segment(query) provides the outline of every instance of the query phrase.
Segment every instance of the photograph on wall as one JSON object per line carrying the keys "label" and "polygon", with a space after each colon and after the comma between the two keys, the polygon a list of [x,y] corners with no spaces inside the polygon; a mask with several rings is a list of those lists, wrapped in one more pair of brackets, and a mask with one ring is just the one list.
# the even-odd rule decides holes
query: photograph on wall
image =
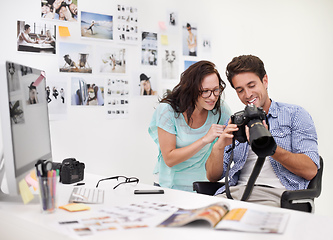
{"label": "photograph on wall", "polygon": [[20,76],[21,74],[20,69],[21,69],[25,66],[20,66],[12,62],[7,61],[6,64],[7,73],[8,85],[9,91],[12,92],[19,91],[20,89]]}
{"label": "photograph on wall", "polygon": [[115,19],[116,24],[115,33],[115,37],[114,39],[122,43],[135,44],[139,43],[140,38],[139,40],[138,19],[138,10],[136,7],[122,4],[118,4]]}
{"label": "photograph on wall", "polygon": [[76,0],[41,0],[41,17],[44,19],[51,19],[63,21],[75,22],[77,21],[78,9],[78,1]]}
{"label": "photograph on wall", "polygon": [[51,76],[48,75],[46,79],[46,97],[48,104],[49,116],[50,120],[63,120],[67,118],[67,114],[68,98],[67,99],[68,87],[69,85],[67,79],[63,79],[59,80],[58,76],[53,75]]}
{"label": "photograph on wall", "polygon": [[27,106],[35,105],[46,102],[46,94],[45,85],[43,88],[43,84],[40,84],[41,82],[44,78],[45,77],[41,76],[41,71],[37,69],[33,69],[33,68],[21,65],[20,67],[21,73],[22,90],[23,90],[25,102]]}
{"label": "photograph on wall", "polygon": [[188,22],[184,24],[183,25],[182,29],[183,33],[183,55],[186,56],[197,56],[197,28],[196,24],[190,23]]}
{"label": "photograph on wall", "polygon": [[156,95],[158,94],[157,89],[158,89],[157,85],[158,83],[157,77],[157,73],[154,71],[138,71],[140,72],[135,72],[132,79],[133,83],[133,89],[134,95],[145,96]]}
{"label": "photograph on wall", "polygon": [[124,48],[114,48],[98,47],[97,51],[98,51],[99,55],[99,59],[96,60],[99,62],[99,69],[100,73],[118,73],[122,74],[126,73],[126,49]]}
{"label": "photograph on wall", "polygon": [[105,80],[93,78],[95,79],[89,79],[81,77],[72,77],[71,80],[71,105],[76,106],[82,105],[87,106],[104,106],[104,81]]}
{"label": "photograph on wall", "polygon": [[167,48],[163,48],[165,49],[161,51],[162,57],[162,78],[165,79],[175,79],[179,77],[178,70],[179,57],[175,49]]}
{"label": "photograph on wall", "polygon": [[157,56],[158,54],[157,49],[158,45],[157,38],[157,33],[146,32],[142,32],[142,49],[141,60],[141,64],[146,65],[156,66],[157,64]]}
{"label": "photograph on wall", "polygon": [[167,13],[167,21],[169,26],[174,27],[179,25],[178,20],[178,13],[176,11],[170,10]]}
{"label": "photograph on wall", "polygon": [[184,71],[193,64],[197,62],[198,61],[193,61],[185,60],[184,63]]}
{"label": "photograph on wall", "polygon": [[207,37],[203,37],[202,45],[203,49],[203,52],[207,52],[210,53],[212,48],[211,43],[211,38],[206,36]]}
{"label": "photograph on wall", "polygon": [[38,53],[55,54],[56,52],[56,25],[42,22],[17,21],[17,51],[28,52]]}
{"label": "photograph on wall", "polygon": [[13,124],[24,124],[25,122],[24,112],[21,100],[14,100],[9,102],[10,107],[10,111],[11,115],[10,117]]}
{"label": "photograph on wall", "polygon": [[91,61],[92,63],[92,49],[91,45],[79,44],[74,43],[60,42],[59,47],[59,62],[58,60],[59,67],[59,71],[62,72],[86,73],[92,73],[92,68],[90,64]]}
{"label": "photograph on wall", "polygon": [[107,81],[106,103],[107,109],[107,114],[108,118],[123,118],[128,117],[129,109],[129,81],[123,78],[116,77],[114,78],[109,78]]}
{"label": "photograph on wall", "polygon": [[109,40],[113,40],[113,16],[81,11],[81,37],[89,38],[93,38]]}

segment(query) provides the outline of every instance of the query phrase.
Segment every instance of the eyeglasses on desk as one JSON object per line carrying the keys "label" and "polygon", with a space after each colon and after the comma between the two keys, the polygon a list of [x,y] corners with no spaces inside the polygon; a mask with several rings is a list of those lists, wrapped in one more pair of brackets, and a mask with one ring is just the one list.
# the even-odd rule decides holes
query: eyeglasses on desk
{"label": "eyeglasses on desk", "polygon": [[115,189],[119,186],[123,184],[133,184],[135,185],[139,183],[139,179],[135,177],[118,176],[112,176],[114,177],[110,177],[102,179],[99,180],[96,185],[96,188],[98,188],[100,182],[102,181],[116,179],[119,183],[115,186],[112,188]]}

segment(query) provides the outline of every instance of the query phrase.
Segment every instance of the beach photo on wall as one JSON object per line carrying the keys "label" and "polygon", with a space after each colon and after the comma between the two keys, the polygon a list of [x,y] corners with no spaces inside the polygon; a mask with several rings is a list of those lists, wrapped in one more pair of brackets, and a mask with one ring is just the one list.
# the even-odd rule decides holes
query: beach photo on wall
{"label": "beach photo on wall", "polygon": [[113,40],[113,16],[87,12],[81,11],[81,36],[84,37],[89,38],[93,38],[109,40]]}
{"label": "beach photo on wall", "polygon": [[26,21],[17,21],[17,51],[28,52],[38,53],[55,54],[56,52],[56,27],[54,24],[38,22]]}
{"label": "beach photo on wall", "polygon": [[92,68],[90,64],[91,64],[92,60],[92,49],[91,45],[81,44],[72,43],[60,42],[59,47],[59,71],[61,72],[92,73]]}

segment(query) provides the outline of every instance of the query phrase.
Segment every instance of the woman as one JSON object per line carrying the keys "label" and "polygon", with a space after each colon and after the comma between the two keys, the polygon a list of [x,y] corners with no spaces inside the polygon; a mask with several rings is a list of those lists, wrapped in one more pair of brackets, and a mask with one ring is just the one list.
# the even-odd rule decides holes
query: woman
{"label": "woman", "polygon": [[221,101],[221,95],[226,85],[221,78],[213,63],[206,61],[200,61],[190,66],[186,71],[182,73],[180,83],[162,99],[154,114],[148,130],[150,135],[157,144],[159,149],[158,161],[155,167],[154,173],[158,177],[157,181],[159,186],[188,191],[192,191],[192,183],[195,181],[201,181],[206,180],[205,162],[210,154],[212,146],[215,141],[221,134],[224,128],[221,124],[225,123],[232,113],[225,102]]}
{"label": "woman", "polygon": [[35,83],[33,81],[30,85],[29,87],[28,85],[29,91],[29,97],[27,103],[29,105],[33,104],[37,104],[38,102],[37,94],[38,94],[36,86],[32,85]]}
{"label": "woman", "polygon": [[151,87],[150,77],[149,77],[143,73],[141,74],[140,75],[140,94],[141,96],[146,95],[157,95],[157,91],[154,91]]}

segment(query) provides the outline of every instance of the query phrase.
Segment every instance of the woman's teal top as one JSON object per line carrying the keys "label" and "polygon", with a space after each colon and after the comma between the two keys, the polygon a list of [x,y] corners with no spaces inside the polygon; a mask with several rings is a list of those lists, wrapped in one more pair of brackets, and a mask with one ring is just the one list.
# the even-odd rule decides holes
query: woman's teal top
{"label": "woman's teal top", "polygon": [[[182,113],[178,115],[168,103],[160,103],[153,115],[148,131],[150,135],[158,146],[159,153],[157,162],[154,170],[154,174],[158,174],[159,182],[159,186],[175,189],[189,191],[193,191],[192,183],[195,181],[207,181],[205,166],[206,161],[210,154],[213,145],[217,139],[212,143],[205,146],[197,153],[189,159],[172,167],[168,167],[165,163],[162,156],[158,140],[158,127],[172,134],[176,135],[176,148],[181,148],[191,144],[205,135],[213,124],[217,124],[219,117],[219,113],[215,114],[211,111],[209,111],[206,121],[200,128],[194,129],[188,126]],[[221,116],[219,124],[225,124],[231,114],[231,110],[225,102],[221,102]]]}

